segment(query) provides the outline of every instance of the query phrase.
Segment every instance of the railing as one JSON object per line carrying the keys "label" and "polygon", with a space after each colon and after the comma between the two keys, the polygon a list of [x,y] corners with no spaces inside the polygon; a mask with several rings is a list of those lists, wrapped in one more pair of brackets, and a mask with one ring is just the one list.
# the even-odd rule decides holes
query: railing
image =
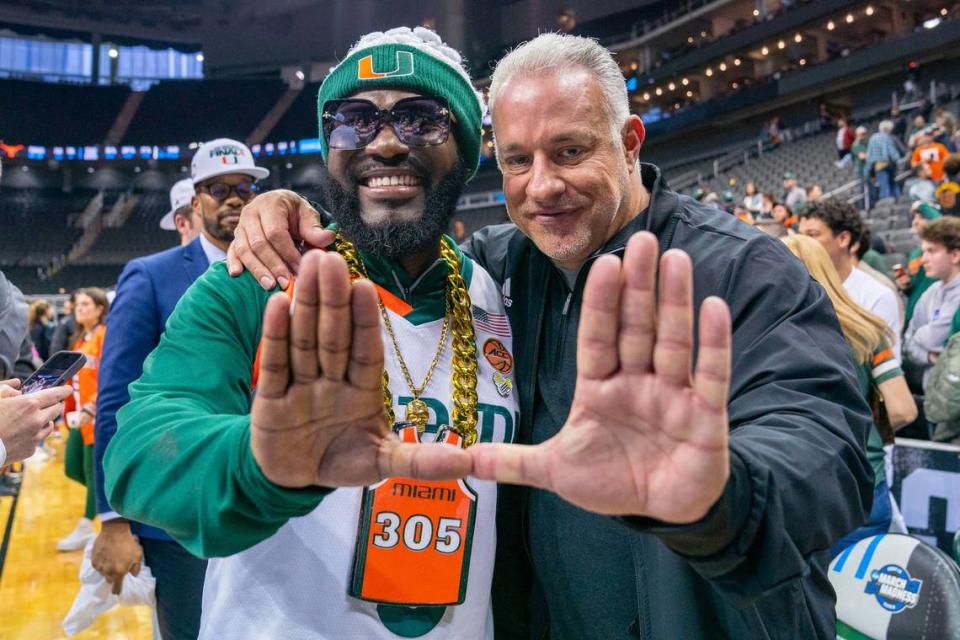
{"label": "railing", "polygon": [[[717,179],[720,174],[740,165],[749,165],[750,160],[759,158],[776,149],[771,147],[763,140],[756,140],[749,143],[741,144],[727,150],[713,160],[707,171],[702,168],[693,169],[679,175],[670,177],[668,182],[673,189],[680,190],[692,187],[707,179]],[[796,127],[781,130],[781,139],[786,143],[820,133],[822,127],[818,121],[810,121]],[[660,168],[666,171],[671,167],[668,163]]]}
{"label": "railing", "polygon": [[597,39],[602,45],[613,48],[614,45],[621,45],[637,39],[679,20],[685,16],[716,1],[717,0],[688,0],[682,3],[673,3],[681,5],[665,12],[657,18],[636,22],[631,25],[630,31]]}
{"label": "railing", "polygon": [[53,258],[46,268],[43,279],[51,278],[60,272],[63,268],[88,251],[99,236],[103,226],[103,217],[102,213],[104,198],[102,191],[93,196],[77,220],[76,225],[83,227],[83,233],[66,252]]}

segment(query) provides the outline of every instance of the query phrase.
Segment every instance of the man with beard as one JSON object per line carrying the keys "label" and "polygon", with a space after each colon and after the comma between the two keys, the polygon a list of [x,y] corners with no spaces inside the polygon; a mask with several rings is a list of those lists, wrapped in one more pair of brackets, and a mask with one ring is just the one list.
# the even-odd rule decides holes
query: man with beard
{"label": "man with beard", "polygon": [[209,557],[199,638],[284,638],[289,640],[411,637],[477,639],[493,637],[490,597],[495,549],[496,483],[465,478],[471,464],[464,448],[476,442],[512,442],[517,418],[511,335],[498,286],[444,235],[464,183],[478,168],[483,106],[456,54],[431,31],[420,28],[370,34],[359,41],[321,85],[318,102],[329,201],[335,222],[324,252],[308,251],[296,280],[271,297],[250,275],[232,279],[223,264],[214,265],[184,296],[118,416],[120,427],[104,459],[109,499],[120,513],[165,529],[195,555]]}
{"label": "man with beard", "polygon": [[205,272],[210,264],[222,260],[236,228],[239,210],[255,196],[255,181],[270,175],[268,170],[254,165],[252,154],[244,144],[224,138],[200,146],[192,161],[192,184],[177,183],[171,193],[172,208],[178,218],[183,214],[179,205],[185,204],[194,220],[202,221],[201,235],[182,246],[130,261],[121,273],[103,347],[98,389],[94,460],[98,512],[103,526],[93,546],[92,564],[112,584],[114,593],[119,593],[126,573],[136,574],[144,561],[156,578],[157,617],[164,640],[196,639],[199,627],[201,599],[206,562],[193,556],[159,528],[121,518],[109,506],[103,488],[103,455],[117,428],[116,412],[129,400],[127,386],[141,375],[146,357],[159,343],[167,319],[188,287]]}
{"label": "man with beard", "polygon": [[[862,522],[873,494],[872,471],[863,452],[871,413],[856,388],[856,377],[830,301],[780,242],[667,188],[658,168],[638,161],[645,132],[639,117],[631,114],[622,74],[611,54],[591,39],[546,33],[512,51],[497,65],[488,94],[510,225],[485,228],[467,242],[468,253],[499,282],[515,338],[517,388],[521,406],[520,443],[471,446],[472,474],[531,489],[501,486],[494,602],[498,637],[573,639],[648,638],[834,638],[836,598],[827,578],[830,545]],[[322,240],[314,214],[292,194],[281,193],[246,208],[232,249],[257,276],[271,280],[301,262],[288,230],[313,244]]]}

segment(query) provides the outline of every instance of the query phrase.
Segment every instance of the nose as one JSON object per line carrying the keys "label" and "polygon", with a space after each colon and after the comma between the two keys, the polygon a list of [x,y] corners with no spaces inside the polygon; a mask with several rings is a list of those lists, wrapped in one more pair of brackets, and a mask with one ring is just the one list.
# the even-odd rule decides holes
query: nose
{"label": "nose", "polygon": [[232,208],[242,208],[245,203],[243,199],[234,191],[231,191],[227,198],[224,202],[224,205],[230,206]]}
{"label": "nose", "polygon": [[533,160],[529,179],[526,186],[526,195],[535,202],[551,202],[560,196],[565,189],[565,184],[558,176],[552,164],[545,158],[537,155]]}
{"label": "nose", "polygon": [[384,159],[391,159],[409,154],[409,147],[402,143],[391,125],[387,124],[382,126],[375,139],[364,148],[366,154]]}

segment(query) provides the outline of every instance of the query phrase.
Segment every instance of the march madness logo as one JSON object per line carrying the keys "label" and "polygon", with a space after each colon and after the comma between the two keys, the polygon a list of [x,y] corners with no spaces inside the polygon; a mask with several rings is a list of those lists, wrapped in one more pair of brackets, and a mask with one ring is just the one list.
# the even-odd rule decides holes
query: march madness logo
{"label": "march madness logo", "polygon": [[228,165],[234,165],[239,164],[241,157],[246,155],[245,151],[237,146],[227,145],[213,148],[209,153],[210,158],[219,158],[221,164]]}
{"label": "march madness logo", "polygon": [[409,76],[414,74],[414,58],[412,53],[407,51],[396,51],[395,64],[393,70],[375,70],[374,67],[373,55],[368,55],[362,58],[358,62],[358,80],[371,80],[395,77]]}
{"label": "march madness logo", "polygon": [[922,584],[922,580],[912,579],[907,571],[898,565],[888,564],[879,569],[873,570],[864,592],[875,596],[878,602],[884,609],[893,613],[898,613],[907,608],[912,608],[917,605]]}

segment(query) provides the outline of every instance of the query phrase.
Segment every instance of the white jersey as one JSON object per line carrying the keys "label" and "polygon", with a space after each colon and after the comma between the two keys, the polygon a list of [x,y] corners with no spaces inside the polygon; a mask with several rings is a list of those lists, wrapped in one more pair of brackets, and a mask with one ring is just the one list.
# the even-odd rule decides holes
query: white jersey
{"label": "white jersey", "polygon": [[[494,638],[490,594],[496,544],[496,482],[468,479],[478,498],[465,601],[459,606],[416,608],[380,605],[348,596],[353,566],[362,488],[335,489],[307,516],[291,519],[270,538],[236,555],[209,561],[204,588],[200,640],[325,640],[409,638],[475,640]],[[464,265],[473,309],[478,365],[478,442],[513,442],[519,419],[511,334],[497,285],[476,263]],[[443,319],[416,318],[416,310],[404,314],[403,301],[386,305],[398,343],[415,382],[423,381],[441,335]],[[451,339],[449,335],[442,355],[422,399],[429,405],[431,418],[421,446],[447,446],[432,443],[438,426],[451,423]],[[412,399],[384,330],[385,358],[398,421],[404,418],[404,405]]]}

